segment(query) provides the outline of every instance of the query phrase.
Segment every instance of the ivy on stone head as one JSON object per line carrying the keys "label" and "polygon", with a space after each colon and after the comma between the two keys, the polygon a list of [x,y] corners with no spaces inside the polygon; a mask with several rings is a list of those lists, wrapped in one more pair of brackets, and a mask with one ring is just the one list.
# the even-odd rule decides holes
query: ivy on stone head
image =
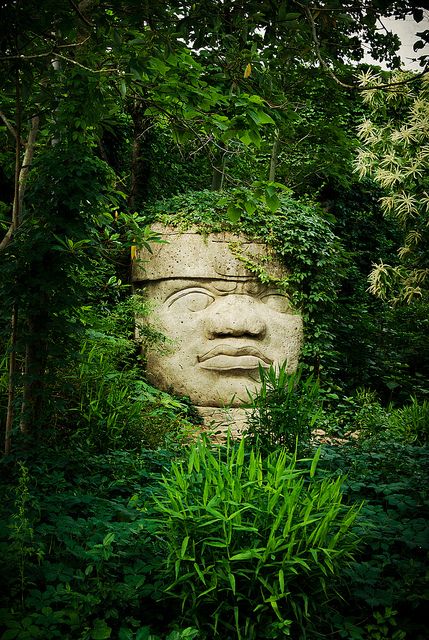
{"label": "ivy on stone head", "polygon": [[[333,349],[332,325],[335,301],[340,281],[344,254],[339,241],[319,205],[300,202],[284,191],[276,196],[275,207],[262,196],[260,190],[240,188],[221,192],[208,190],[191,192],[160,201],[147,207],[142,215],[144,223],[151,224],[156,222],[176,227],[180,230],[194,228],[204,234],[226,231],[257,241],[263,240],[273,250],[275,257],[285,265],[287,276],[275,284],[288,294],[294,307],[303,314],[306,340],[303,351],[303,361],[318,373],[325,368]],[[256,263],[241,253],[239,245],[235,244],[230,246],[232,252],[262,281],[272,280],[262,263]]]}

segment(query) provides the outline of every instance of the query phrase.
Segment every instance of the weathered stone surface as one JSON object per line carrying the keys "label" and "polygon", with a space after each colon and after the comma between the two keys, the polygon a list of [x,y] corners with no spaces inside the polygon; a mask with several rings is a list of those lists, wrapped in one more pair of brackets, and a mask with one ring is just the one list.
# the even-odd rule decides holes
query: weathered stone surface
{"label": "weathered stone surface", "polygon": [[[287,297],[271,284],[263,284],[231,252],[229,243],[240,241],[240,252],[263,259],[268,253],[267,245],[227,234],[211,234],[207,239],[192,231],[180,233],[176,228],[154,227],[169,243],[154,246],[154,254],[142,250],[133,271],[133,281],[144,288],[146,297],[154,304],[150,322],[169,339],[167,347],[162,350],[155,346],[147,352],[147,371],[152,383],[162,389],[189,396],[195,405],[206,407],[237,407],[248,400],[248,391],[253,392],[259,387],[259,367],[277,366],[287,359],[290,372],[296,369],[303,340],[303,327],[301,315],[292,308]],[[279,278],[286,273],[279,262],[268,262],[267,271]]]}
{"label": "weathered stone surface", "polygon": [[234,438],[240,438],[248,426],[249,409],[237,407],[227,407],[223,408],[217,407],[197,407],[203,419],[205,427],[210,435],[212,441],[224,441],[228,433]]}
{"label": "weathered stone surface", "polygon": [[247,269],[242,261],[232,254],[229,245],[238,244],[240,253],[252,260],[263,261],[265,269],[270,276],[280,278],[285,275],[285,269],[274,259],[268,259],[274,255],[265,243],[250,241],[247,238],[229,233],[213,233],[208,236],[204,236],[192,229],[181,232],[177,228],[154,224],[151,228],[161,236],[166,243],[151,245],[152,253],[144,249],[140,250],[133,265],[133,281],[149,281],[168,278],[214,278],[235,277],[242,278],[255,277]]}

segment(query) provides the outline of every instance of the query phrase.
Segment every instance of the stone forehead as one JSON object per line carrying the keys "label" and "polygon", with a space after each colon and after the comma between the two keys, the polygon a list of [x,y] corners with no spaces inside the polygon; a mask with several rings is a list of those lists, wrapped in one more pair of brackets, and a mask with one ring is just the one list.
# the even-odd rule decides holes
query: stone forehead
{"label": "stone forehead", "polygon": [[285,277],[285,269],[276,259],[266,260],[267,256],[272,252],[266,243],[250,240],[242,235],[233,234],[229,232],[212,233],[204,237],[193,228],[181,232],[178,228],[156,224],[151,227],[166,243],[151,243],[152,254],[145,248],[138,250],[135,262],[133,263],[132,276],[134,282],[156,280],[168,278],[241,278],[256,277],[253,273],[247,269],[243,262],[232,254],[229,244],[238,243],[239,253],[258,263],[263,262],[264,268],[269,275],[275,278]]}

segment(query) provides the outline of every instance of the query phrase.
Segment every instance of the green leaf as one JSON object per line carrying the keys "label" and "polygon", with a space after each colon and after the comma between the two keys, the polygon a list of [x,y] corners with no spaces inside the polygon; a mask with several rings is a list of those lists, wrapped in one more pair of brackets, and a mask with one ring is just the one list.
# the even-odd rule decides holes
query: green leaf
{"label": "green leaf", "polygon": [[112,532],[110,532],[104,537],[103,542],[103,546],[108,546],[113,542],[115,538],[115,534]]}
{"label": "green leaf", "polygon": [[255,558],[259,558],[261,557],[259,551],[259,549],[248,549],[250,550],[243,551],[238,553],[231,556],[230,560],[246,560]]}
{"label": "green leaf", "polygon": [[261,110],[254,111],[252,110],[248,112],[249,117],[258,125],[258,126],[264,124],[275,124],[274,120],[268,114]]}
{"label": "green leaf", "polygon": [[185,555],[188,546],[189,540],[189,536],[187,536],[183,539],[182,543],[180,553],[181,558],[183,559]]}
{"label": "green leaf", "polygon": [[141,80],[142,75],[141,70],[131,65],[129,70],[132,76],[135,80]]}
{"label": "green leaf", "polygon": [[249,146],[253,141],[250,131],[249,131],[245,130],[247,131],[242,132],[239,138],[246,146]]}
{"label": "green leaf", "polygon": [[269,209],[273,212],[277,211],[280,206],[280,201],[277,195],[276,194],[272,195],[267,194],[265,197],[265,201]]}
{"label": "green leaf", "polygon": [[98,619],[95,621],[93,630],[91,632],[91,636],[90,636],[92,640],[107,640],[111,635],[112,629],[108,626],[104,620]]}
{"label": "green leaf", "polygon": [[282,593],[284,593],[285,588],[284,573],[283,569],[280,569],[278,574],[279,584],[281,592]]}
{"label": "green leaf", "polygon": [[127,87],[126,83],[124,79],[120,79],[119,84],[119,90],[122,97],[123,99],[126,95],[127,91]]}
{"label": "green leaf", "polygon": [[257,208],[253,201],[249,201],[251,200],[246,200],[244,204],[246,211],[249,215],[252,215],[256,209]]}
{"label": "green leaf", "polygon": [[232,591],[235,596],[236,590],[236,583],[235,576],[231,573],[229,573],[228,576]]}
{"label": "green leaf", "polygon": [[5,631],[1,637],[2,640],[12,640],[17,637],[20,631],[19,629],[10,629],[6,631]]}
{"label": "green leaf", "polygon": [[226,548],[227,546],[228,545],[224,542],[211,540],[207,540],[206,539],[205,544],[211,547],[220,548]]}
{"label": "green leaf", "polygon": [[314,456],[311,464],[310,473],[310,477],[314,477],[314,476],[317,466],[319,460],[321,455],[321,447],[319,447],[316,452]]}
{"label": "green leaf", "polygon": [[198,576],[204,585],[206,585],[205,577],[204,576],[198,564],[195,562],[193,566]]}
{"label": "green leaf", "polygon": [[235,205],[229,205],[227,209],[227,215],[231,222],[237,222],[240,218],[243,212],[242,208]]}
{"label": "green leaf", "polygon": [[424,48],[426,44],[426,43],[421,40],[417,41],[413,44],[413,50],[416,51],[417,51]]}
{"label": "green leaf", "polygon": [[166,64],[161,59],[157,58],[151,58],[149,62],[149,66],[157,71],[162,75],[165,76],[168,71],[170,67]]}

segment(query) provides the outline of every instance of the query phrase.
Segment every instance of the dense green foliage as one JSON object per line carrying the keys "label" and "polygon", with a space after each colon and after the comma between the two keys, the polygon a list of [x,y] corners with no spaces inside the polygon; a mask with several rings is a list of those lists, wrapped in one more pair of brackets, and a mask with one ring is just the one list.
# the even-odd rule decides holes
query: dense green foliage
{"label": "dense green foliage", "polygon": [[[364,535],[364,543],[354,565],[344,569],[349,588],[341,614],[334,621],[340,637],[352,640],[363,640],[380,638],[424,640],[426,633],[424,620],[429,594],[426,570],[427,556],[429,548],[427,531],[429,511],[428,478],[428,449],[403,444],[390,435],[389,439],[364,441],[361,446],[351,445],[325,448],[323,467],[333,472],[347,473],[347,480],[344,487],[346,495],[352,500],[365,499],[361,514],[369,524]],[[352,615],[350,605],[354,602]]]}
{"label": "dense green foliage", "polygon": [[243,439],[236,449],[229,444],[212,453],[206,441],[191,449],[188,461],[173,463],[169,477],[164,477],[160,496],[156,498],[155,513],[159,518],[157,531],[166,542],[167,556],[165,571],[167,584],[166,593],[179,599],[185,620],[195,624],[213,638],[262,639],[303,633],[317,627],[317,609],[329,599],[332,588],[332,578],[351,556],[357,541],[349,533],[359,511],[341,505],[341,479],[320,481],[313,480],[320,451],[315,454],[309,471],[300,469],[297,460],[280,449],[266,457],[251,449],[247,456]]}
{"label": "dense green foliage", "polygon": [[[281,450],[262,460],[257,451],[231,445],[211,451],[202,443],[176,454],[164,450],[97,454],[75,445],[72,449],[35,446],[18,451],[1,462],[1,489],[4,496],[1,524],[1,567],[4,587],[1,598],[1,620],[4,640],[37,638],[98,639],[106,638],[141,639],[213,638],[212,631],[202,632],[215,623],[212,613],[219,597],[218,624],[222,637],[237,638],[236,621],[242,637],[250,637],[244,623],[248,614],[254,623],[265,621],[256,638],[273,628],[274,637],[308,638],[425,640],[424,612],[429,595],[426,582],[427,522],[429,517],[427,448],[401,443],[390,434],[389,439],[322,445],[319,464],[296,463]],[[317,554],[308,543],[322,533],[321,524],[341,495],[325,500],[311,518],[311,499],[341,488],[344,514],[352,503],[364,503],[349,533],[362,539],[353,561],[334,563],[336,572],[332,576],[328,556]],[[286,619],[295,620],[300,613],[301,633],[295,625],[284,624],[282,633],[275,610],[276,600]],[[261,601],[255,580],[272,593],[274,605]],[[284,534],[286,507],[292,508],[290,523],[297,531]],[[347,535],[328,543],[345,553]],[[331,594],[321,608],[323,584],[315,579],[316,574]],[[285,601],[281,596],[282,575],[291,595]],[[224,553],[226,542],[239,558]],[[289,549],[293,563],[282,564]],[[237,605],[241,614],[237,621],[233,611]],[[200,631],[184,632],[195,624]],[[326,560],[326,575],[319,571]],[[260,601],[261,606],[252,616],[251,612]],[[209,588],[217,579],[217,591]],[[181,609],[185,595],[189,603]],[[229,566],[235,579],[228,578]]]}

